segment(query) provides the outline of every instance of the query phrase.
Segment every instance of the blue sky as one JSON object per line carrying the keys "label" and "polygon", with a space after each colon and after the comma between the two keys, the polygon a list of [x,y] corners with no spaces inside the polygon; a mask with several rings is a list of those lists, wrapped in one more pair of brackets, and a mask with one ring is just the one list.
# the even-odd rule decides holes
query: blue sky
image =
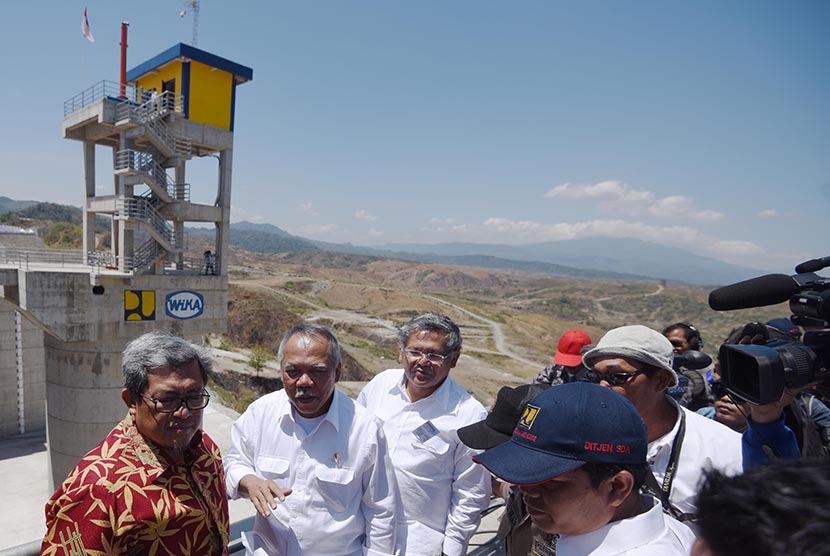
{"label": "blue sky", "polygon": [[[254,80],[238,89],[234,160],[233,221],[270,222],[292,233],[315,239],[369,245],[463,241],[514,244],[585,237],[634,237],[757,268],[787,273],[801,260],[829,254],[825,221],[830,201],[830,1],[522,1],[303,1],[201,0],[198,47],[253,68]],[[62,102],[100,80],[118,80],[120,20],[130,21],[128,63],[130,69],[178,42],[191,43],[191,16],[179,17],[181,1],[52,0],[8,3],[0,44],[9,74],[0,109],[4,132],[0,137],[0,196],[82,204],[81,143],[61,139]],[[212,203],[215,193],[215,159],[192,162],[187,175],[196,201]],[[81,36],[80,23],[86,5],[95,44]],[[101,171],[99,191],[107,192],[111,179]]]}

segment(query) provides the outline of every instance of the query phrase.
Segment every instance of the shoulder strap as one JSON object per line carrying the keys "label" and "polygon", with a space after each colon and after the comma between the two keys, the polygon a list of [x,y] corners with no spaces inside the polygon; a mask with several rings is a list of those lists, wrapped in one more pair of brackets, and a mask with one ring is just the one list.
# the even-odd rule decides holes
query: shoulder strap
{"label": "shoulder strap", "polygon": [[648,473],[643,487],[643,491],[654,496],[659,499],[664,510],[664,512],[672,516],[680,521],[690,521],[694,519],[695,515],[691,513],[684,513],[672,505],[669,499],[674,479],[676,474],[679,461],[679,457],[685,435],[686,421],[685,412],[680,408],[680,424],[676,435],[673,442],[668,464],[662,484],[658,483],[656,478],[652,472]]}

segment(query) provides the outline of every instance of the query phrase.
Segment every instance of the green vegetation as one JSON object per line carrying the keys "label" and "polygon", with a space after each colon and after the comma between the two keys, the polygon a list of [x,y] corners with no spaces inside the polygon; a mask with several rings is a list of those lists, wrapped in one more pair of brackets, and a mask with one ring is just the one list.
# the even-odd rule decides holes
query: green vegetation
{"label": "green vegetation", "polygon": [[267,362],[273,359],[273,357],[269,352],[266,347],[261,344],[255,344],[251,349],[247,364],[256,371],[258,377],[262,369],[266,366]]}
{"label": "green vegetation", "polygon": [[497,367],[503,368],[507,366],[510,358],[499,354],[477,351],[471,350],[467,350],[463,353],[485,362]]}
{"label": "green vegetation", "polygon": [[82,246],[83,242],[82,230],[81,227],[67,222],[54,222],[48,226],[43,238],[45,244],[50,247],[57,248],[77,248]]}
{"label": "green vegetation", "polygon": [[248,388],[242,388],[240,392],[231,392],[215,382],[211,382],[209,388],[214,393],[218,396],[222,404],[233,409],[239,413],[243,413],[251,403],[257,399],[258,395],[252,390]]}
{"label": "green vegetation", "polygon": [[357,338],[349,340],[350,345],[358,349],[364,349],[374,356],[378,357],[382,357],[393,361],[397,359],[399,352],[397,346],[382,344],[375,342],[370,342]]}
{"label": "green vegetation", "polygon": [[294,293],[304,294],[309,292],[313,289],[314,282],[310,280],[303,280],[301,281],[288,281],[282,284],[282,289],[283,288]]}

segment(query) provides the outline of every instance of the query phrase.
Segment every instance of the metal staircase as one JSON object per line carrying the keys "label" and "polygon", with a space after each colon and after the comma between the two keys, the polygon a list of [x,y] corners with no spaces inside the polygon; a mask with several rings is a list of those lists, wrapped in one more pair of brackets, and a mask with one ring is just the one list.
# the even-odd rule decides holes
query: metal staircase
{"label": "metal staircase", "polygon": [[97,253],[88,255],[89,264],[108,264],[126,271],[143,272],[161,258],[173,253],[181,253],[183,246],[183,238],[177,237],[174,228],[160,213],[161,208],[168,203],[191,201],[189,184],[178,184],[168,174],[166,169],[192,157],[192,145],[190,140],[179,137],[172,132],[168,119],[180,117],[182,99],[169,92],[165,92],[152,98],[146,98],[140,103],[127,101],[118,103],[115,107],[115,128],[124,131],[134,148],[122,149],[116,153],[114,175],[128,178],[127,185],[145,184],[148,188],[145,192],[129,196],[120,196],[114,200],[113,219],[127,222],[131,228],[146,231],[150,237],[133,251],[132,257],[114,257],[110,260],[102,260]]}
{"label": "metal staircase", "polygon": [[165,169],[158,163],[152,153],[130,149],[119,151],[116,155],[115,174],[137,176],[163,201],[167,203],[175,201],[175,200],[189,202],[190,198],[190,191],[189,184],[177,184],[168,175]]}
{"label": "metal staircase", "polygon": [[171,93],[166,92],[154,99],[147,100],[141,104],[126,102],[119,104],[116,108],[115,124],[116,128],[126,128],[128,138],[133,140],[137,143],[149,142],[167,158],[175,157],[189,159],[192,153],[192,144],[190,140],[179,137],[172,133],[165,119],[166,115],[175,113],[176,101]]}

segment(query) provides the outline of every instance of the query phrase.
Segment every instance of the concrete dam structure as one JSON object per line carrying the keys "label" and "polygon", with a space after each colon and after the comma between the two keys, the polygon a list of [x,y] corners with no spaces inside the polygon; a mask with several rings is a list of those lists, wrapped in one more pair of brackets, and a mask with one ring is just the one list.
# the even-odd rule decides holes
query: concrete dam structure
{"label": "concrete dam structure", "polygon": [[[252,69],[185,44],[178,44],[123,74],[119,82],[101,81],[64,102],[63,136],[81,143],[82,171],[78,178],[83,216],[83,247],[81,251],[54,251],[0,242],[0,436],[20,434],[46,427],[51,479],[56,486],[87,451],[96,445],[127,412],[119,394],[123,386],[119,355],[128,341],[152,329],[164,329],[190,338],[227,329],[227,262],[233,158],[233,132],[237,86],[253,79]],[[187,222],[214,224],[212,248],[196,259],[184,258]],[[187,162],[207,155],[218,159],[218,177],[208,185],[187,183]],[[210,205],[191,202],[191,188],[216,187],[216,202]],[[109,244],[102,244],[96,233],[97,215],[104,215],[111,224]],[[96,176],[96,156],[103,152],[112,160],[112,173]]]}

